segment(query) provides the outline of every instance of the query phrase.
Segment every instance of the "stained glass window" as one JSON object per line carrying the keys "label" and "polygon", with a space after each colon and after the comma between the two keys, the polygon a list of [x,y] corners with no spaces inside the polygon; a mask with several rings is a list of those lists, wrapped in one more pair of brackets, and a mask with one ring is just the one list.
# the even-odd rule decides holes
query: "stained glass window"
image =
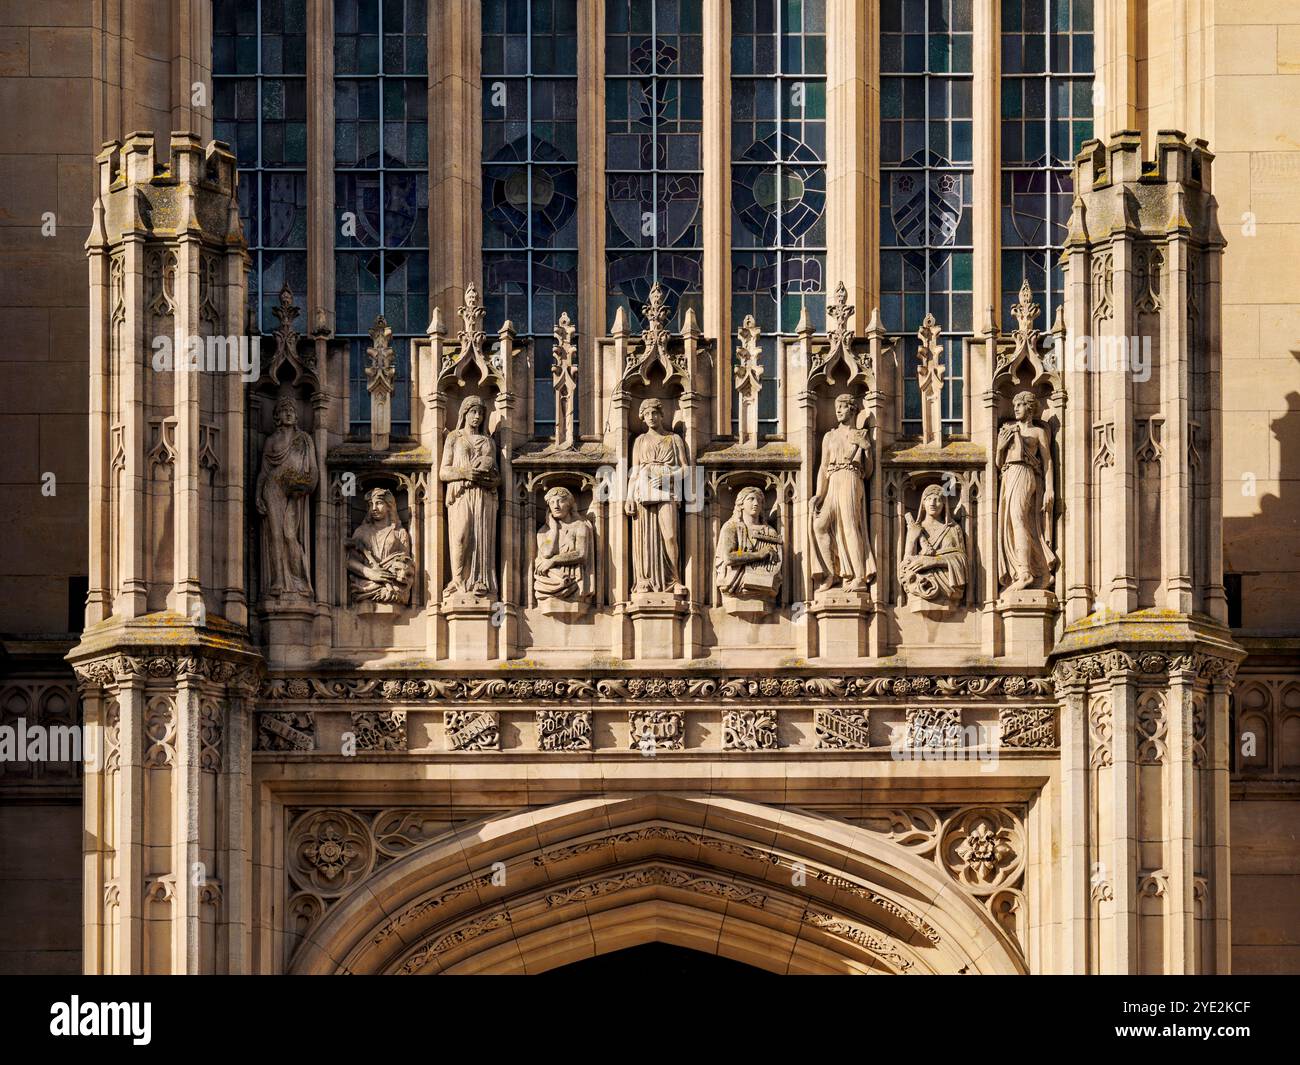
{"label": "stained glass window", "polygon": [[551,373],[554,324],[563,311],[577,321],[578,220],[577,215],[577,0],[482,0],[483,229],[483,270],[487,322],[511,320],[519,334],[534,339],[535,432],[550,436],[556,425]]}
{"label": "stained glass window", "polygon": [[[214,0],[213,11],[214,136],[234,149],[239,167],[239,197],[241,216],[252,262],[248,277],[250,330],[269,334],[279,323],[270,310],[276,305],[281,286],[287,281],[297,297],[306,293],[307,231],[306,184],[306,0]],[[301,315],[297,327],[305,328]]]}
{"label": "stained glass window", "polygon": [[655,279],[665,287],[672,312],[670,328],[679,328],[685,307],[692,306],[700,316],[702,284],[702,0],[608,0],[606,7],[606,245],[608,320],[620,305],[629,311],[633,329],[644,326],[641,313]]}
{"label": "stained glass window", "polygon": [[762,330],[764,386],[760,396],[759,433],[775,433],[778,428],[779,391],[777,337],[794,333],[805,306],[814,329],[824,329],[826,281],[826,0],[732,0],[731,72],[732,76],[731,286],[732,332],[751,314]]}
{"label": "stained glass window", "polygon": [[904,434],[919,434],[921,427],[920,395],[916,379],[916,333],[927,311],[932,312],[943,331],[947,374],[943,394],[943,429],[950,434],[963,432],[964,366],[962,339],[972,332],[972,0],[881,0],[881,176],[880,265],[881,315],[887,331],[904,335]]}
{"label": "stained glass window", "polygon": [[1063,298],[1064,278],[1058,259],[1066,234],[1072,199],[1072,162],[1082,143],[1092,134],[1093,0],[1002,0],[1001,161],[1002,322],[1008,323],[1022,280],[1028,279],[1049,326]]}
{"label": "stained glass window", "polygon": [[334,0],[335,113],[335,291],[336,335],[351,339],[349,365],[350,422],[353,433],[368,433],[370,404],[364,374],[370,329],[381,312],[392,330],[397,372],[392,411],[392,431],[399,436],[409,432],[409,338],[424,334],[428,317],[428,237],[427,26],[426,0]]}

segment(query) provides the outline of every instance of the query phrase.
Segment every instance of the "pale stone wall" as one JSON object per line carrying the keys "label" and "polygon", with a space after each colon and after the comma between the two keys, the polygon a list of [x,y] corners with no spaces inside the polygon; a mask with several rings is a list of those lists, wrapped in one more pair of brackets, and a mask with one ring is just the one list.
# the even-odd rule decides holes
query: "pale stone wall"
{"label": "pale stone wall", "polygon": [[[68,578],[86,572],[88,335],[86,269],[83,245],[89,225],[94,151],[91,2],[8,2],[0,12],[0,185],[3,195],[0,225],[0,433],[8,457],[0,467],[0,511],[6,518],[0,541],[0,633],[59,634],[68,629]],[[56,475],[56,496],[42,496],[41,479],[46,472]],[[53,236],[42,235],[43,216],[50,212],[57,228]]]}
{"label": "pale stone wall", "polygon": [[1300,107],[1300,5],[1284,0],[1219,0],[1213,7],[1213,74],[1205,78],[1208,122],[1204,133],[1216,154],[1215,187],[1227,249],[1223,265],[1224,570],[1243,574],[1243,630],[1292,637],[1298,632],[1295,588],[1300,569],[1300,335]]}
{"label": "pale stone wall", "polygon": [[1232,950],[1234,973],[1300,973],[1300,804],[1292,798],[1275,799],[1239,797],[1231,805],[1233,946]]}

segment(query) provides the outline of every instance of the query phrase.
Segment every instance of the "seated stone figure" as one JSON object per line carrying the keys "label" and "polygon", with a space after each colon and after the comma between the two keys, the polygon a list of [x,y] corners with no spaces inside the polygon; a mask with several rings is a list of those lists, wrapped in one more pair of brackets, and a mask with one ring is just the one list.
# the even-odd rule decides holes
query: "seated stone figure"
{"label": "seated stone figure", "polygon": [[962,603],[967,577],[967,555],[964,534],[959,524],[951,519],[941,485],[930,485],[924,490],[916,517],[905,515],[907,529],[899,568],[900,580],[908,595],[908,607],[915,612],[946,613]]}
{"label": "seated stone figure", "polygon": [[764,493],[758,488],[750,485],[737,494],[732,516],[720,529],[715,551],[715,577],[725,610],[732,613],[765,613],[780,589],[782,576],[782,551],[779,532],[760,521]]}
{"label": "seated stone figure", "polygon": [[590,523],[577,512],[576,499],[566,487],[554,487],[544,495],[548,513],[547,523],[537,532],[537,554],[533,569],[534,591],[541,606],[554,612],[577,613],[585,610],[594,597],[594,539]]}
{"label": "seated stone figure", "polygon": [[347,565],[352,601],[404,605],[408,603],[415,576],[415,567],[409,534],[401,524],[394,495],[386,489],[376,488],[367,493],[367,518],[345,542],[348,552]]}

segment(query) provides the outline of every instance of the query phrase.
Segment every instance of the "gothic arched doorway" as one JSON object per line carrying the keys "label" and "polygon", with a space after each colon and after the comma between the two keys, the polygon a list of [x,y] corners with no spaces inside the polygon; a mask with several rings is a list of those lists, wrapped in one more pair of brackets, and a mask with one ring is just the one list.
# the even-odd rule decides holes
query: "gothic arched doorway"
{"label": "gothic arched doorway", "polygon": [[490,818],[460,827],[374,872],[308,932],[290,967],[296,973],[535,974],[647,944],[667,944],[776,973],[1024,973],[1019,952],[986,910],[935,866],[880,835],[830,818],[723,797],[657,794],[601,796]]}

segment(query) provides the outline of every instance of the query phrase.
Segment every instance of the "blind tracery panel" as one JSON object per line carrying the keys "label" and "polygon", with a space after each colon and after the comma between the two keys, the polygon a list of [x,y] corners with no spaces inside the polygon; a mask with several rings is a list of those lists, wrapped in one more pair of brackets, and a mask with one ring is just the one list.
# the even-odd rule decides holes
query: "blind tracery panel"
{"label": "blind tracery panel", "polygon": [[702,313],[702,195],[703,71],[702,0],[609,0],[605,7],[606,222],[607,319],[621,306],[627,308],[633,328],[643,326],[641,312],[655,279],[665,287],[671,311],[670,328],[678,328],[687,305]]}
{"label": "blind tracery panel", "polygon": [[921,427],[920,397],[916,379],[916,332],[928,310],[943,330],[947,374],[943,394],[943,429],[947,434],[963,432],[964,366],[961,338],[971,334],[973,257],[971,200],[973,175],[972,66],[972,0],[883,0],[880,15],[881,95],[880,152],[881,156],[880,285],[883,327],[904,337],[904,434],[919,434]]}

